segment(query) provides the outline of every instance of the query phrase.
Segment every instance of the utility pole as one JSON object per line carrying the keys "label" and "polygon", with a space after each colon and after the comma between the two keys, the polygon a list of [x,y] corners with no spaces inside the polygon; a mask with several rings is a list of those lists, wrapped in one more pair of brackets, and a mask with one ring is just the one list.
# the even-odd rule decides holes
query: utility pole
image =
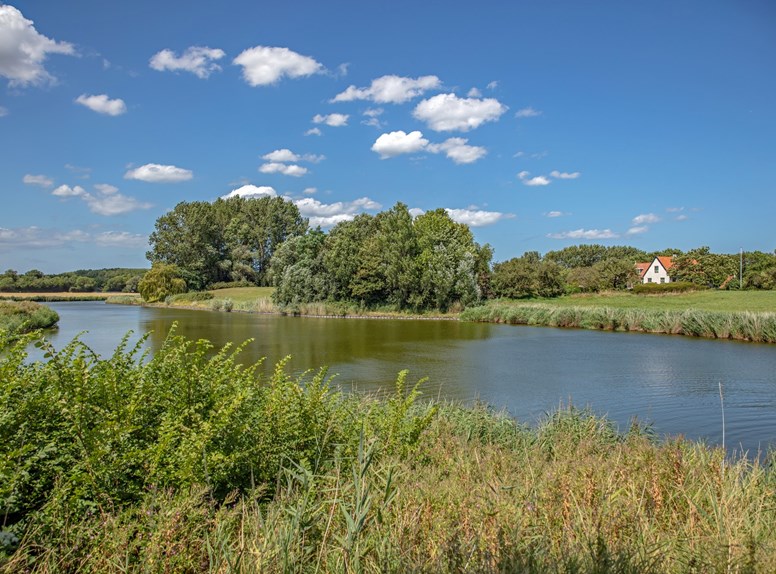
{"label": "utility pole", "polygon": [[739,286],[739,290],[741,290],[743,285],[742,275],[743,271],[743,248],[741,248],[740,251],[740,265]]}

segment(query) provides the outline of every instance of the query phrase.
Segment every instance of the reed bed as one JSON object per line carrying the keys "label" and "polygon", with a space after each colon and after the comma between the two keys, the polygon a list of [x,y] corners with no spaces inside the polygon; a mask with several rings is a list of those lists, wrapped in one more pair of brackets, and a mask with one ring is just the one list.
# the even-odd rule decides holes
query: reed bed
{"label": "reed bed", "polygon": [[461,315],[462,320],[513,324],[577,328],[685,335],[699,337],[770,343],[776,342],[776,312],[721,312],[690,309],[685,311],[610,307],[602,306],[560,306],[537,303],[510,303],[496,302],[484,306],[467,309]]}

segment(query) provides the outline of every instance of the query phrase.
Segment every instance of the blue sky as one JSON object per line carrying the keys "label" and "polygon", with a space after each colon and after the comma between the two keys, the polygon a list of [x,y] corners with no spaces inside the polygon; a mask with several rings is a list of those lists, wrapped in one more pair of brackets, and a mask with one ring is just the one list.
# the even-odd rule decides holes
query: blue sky
{"label": "blue sky", "polygon": [[211,200],[231,194],[284,196],[296,202],[303,214],[324,228],[362,212],[375,213],[400,201],[417,211],[446,207],[453,218],[471,225],[477,240],[495,247],[495,260],[582,243],[626,244],[649,250],[706,246],[717,252],[776,249],[776,4],[768,0],[622,2],[618,1],[408,2],[188,2],[17,1],[0,7],[0,268],[57,272],[82,268],[146,266],[147,239],[157,218],[181,201]]}

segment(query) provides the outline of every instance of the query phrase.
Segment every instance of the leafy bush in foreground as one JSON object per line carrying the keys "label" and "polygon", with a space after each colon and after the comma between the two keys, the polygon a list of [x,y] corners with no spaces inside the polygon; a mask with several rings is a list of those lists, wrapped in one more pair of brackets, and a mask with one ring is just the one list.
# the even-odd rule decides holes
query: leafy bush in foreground
{"label": "leafy bush in foreground", "polygon": [[237,572],[435,572],[776,572],[776,476],[772,459],[726,458],[724,451],[681,439],[657,442],[649,429],[635,423],[623,434],[608,420],[572,406],[551,413],[533,430],[483,405],[418,405],[418,384],[407,389],[405,372],[399,375],[393,394],[382,400],[341,394],[329,387],[324,369],[292,378],[281,361],[265,382],[234,361],[240,347],[214,351],[206,341],[192,342],[171,334],[162,349],[146,362],[139,348],[122,344],[110,359],[101,360],[76,340],[60,352],[49,351],[48,363],[24,364],[25,346],[34,336],[14,344],[0,339],[0,528],[0,573]]}
{"label": "leafy bush in foreground", "polygon": [[638,283],[632,286],[632,293],[637,294],[651,294],[674,293],[678,293],[701,290],[706,288],[689,282],[679,281],[674,281],[674,282],[659,284],[661,283]]}

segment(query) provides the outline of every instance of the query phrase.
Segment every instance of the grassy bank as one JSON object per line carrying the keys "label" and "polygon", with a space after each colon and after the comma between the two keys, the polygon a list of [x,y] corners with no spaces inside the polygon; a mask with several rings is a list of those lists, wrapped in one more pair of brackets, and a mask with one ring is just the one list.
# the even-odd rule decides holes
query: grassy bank
{"label": "grassy bank", "polygon": [[150,361],[143,362],[137,349],[120,349],[109,360],[99,361],[77,343],[53,355],[49,363],[23,366],[24,341],[7,349],[0,359],[2,412],[0,423],[0,502],[5,519],[0,537],[0,572],[409,572],[771,572],[776,570],[776,475],[771,465],[745,459],[727,460],[722,450],[683,440],[656,441],[647,428],[636,426],[621,434],[605,419],[571,407],[555,412],[533,429],[482,406],[422,403],[402,374],[386,399],[343,394],[328,385],[324,371],[297,378],[285,374],[282,362],[268,380],[258,381],[252,369],[238,367],[230,350],[207,359],[207,342],[194,343],[173,337]]}
{"label": "grassy bank", "polygon": [[342,302],[314,302],[283,306],[276,305],[272,299],[273,287],[241,287],[201,292],[185,293],[169,297],[163,305],[173,307],[221,311],[229,311],[323,317],[419,318],[457,318],[457,313],[443,313],[436,311],[429,311],[425,313],[413,313],[396,311],[389,308],[368,309],[354,303]]}
{"label": "grassy bank", "polygon": [[[621,309],[640,309],[674,311],[694,310],[720,312],[776,312],[776,290],[772,291],[701,290],[693,292],[639,295],[620,291],[595,294],[581,294],[550,299],[541,300],[542,303],[555,307],[609,307]],[[512,302],[516,304],[522,304],[518,301]]]}
{"label": "grassy bank", "polygon": [[707,293],[703,292],[677,295],[650,296],[622,295],[575,297],[568,297],[538,302],[492,301],[482,306],[465,310],[459,317],[463,320],[513,324],[686,335],[700,337],[772,343],[776,342],[776,293],[760,292],[729,293],[721,292]]}
{"label": "grassy bank", "polygon": [[125,293],[115,292],[56,292],[52,293],[42,292],[16,292],[12,293],[0,293],[0,300],[28,301],[45,302],[89,301],[103,301],[115,296],[125,296]]}
{"label": "grassy bank", "polygon": [[38,329],[43,329],[52,327],[59,321],[59,317],[57,313],[51,309],[43,305],[30,301],[23,301],[19,302],[9,301],[0,301],[0,331],[4,330],[13,335],[17,335]]}

